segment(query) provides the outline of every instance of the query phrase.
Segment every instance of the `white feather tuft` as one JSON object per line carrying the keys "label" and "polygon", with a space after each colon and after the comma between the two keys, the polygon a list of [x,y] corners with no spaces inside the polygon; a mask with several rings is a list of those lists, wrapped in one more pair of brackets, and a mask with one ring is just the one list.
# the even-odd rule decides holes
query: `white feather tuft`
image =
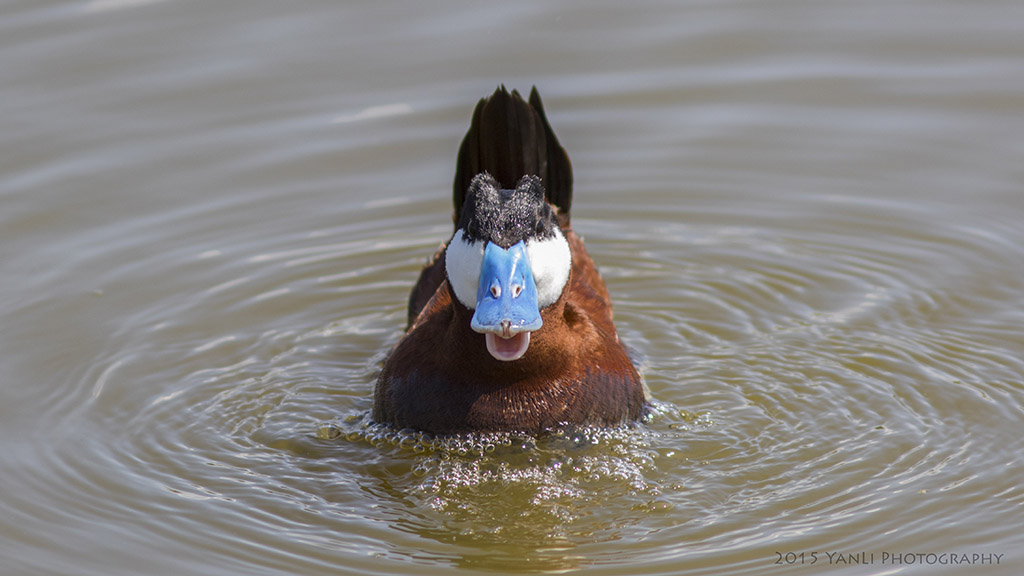
{"label": "white feather tuft", "polygon": [[476,298],[486,242],[484,241],[470,242],[463,239],[464,231],[460,229],[455,232],[446,250],[446,260],[445,264],[448,280],[458,300],[470,310],[476,309]]}
{"label": "white feather tuft", "polygon": [[543,309],[558,300],[568,279],[571,267],[571,252],[567,241],[560,231],[556,229],[556,237],[544,240],[528,240],[526,246],[537,291],[539,308]]}

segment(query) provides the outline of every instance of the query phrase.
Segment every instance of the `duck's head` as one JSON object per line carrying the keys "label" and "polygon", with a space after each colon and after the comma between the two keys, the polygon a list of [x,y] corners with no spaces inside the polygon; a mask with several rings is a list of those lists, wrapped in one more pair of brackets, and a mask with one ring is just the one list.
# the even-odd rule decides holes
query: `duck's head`
{"label": "duck's head", "polygon": [[558,300],[567,282],[571,266],[570,248],[560,229],[553,209],[546,201],[540,179],[535,176],[523,176],[514,189],[502,189],[488,173],[481,173],[473,179],[467,192],[456,230],[447,248],[445,265],[449,282],[459,302],[474,312],[470,326],[474,331],[484,334],[487,350],[496,360],[511,361],[521,358],[529,348],[530,334],[542,327],[541,311]]}

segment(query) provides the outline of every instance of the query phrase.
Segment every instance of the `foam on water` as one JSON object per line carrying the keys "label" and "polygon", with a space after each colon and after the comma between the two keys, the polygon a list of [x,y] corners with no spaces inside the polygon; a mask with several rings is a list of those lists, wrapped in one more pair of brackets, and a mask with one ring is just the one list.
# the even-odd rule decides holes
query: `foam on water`
{"label": "foam on water", "polygon": [[672,500],[662,496],[665,489],[675,490],[677,481],[658,462],[676,455],[666,447],[712,426],[710,414],[692,414],[664,403],[656,403],[645,422],[616,428],[570,427],[538,435],[514,433],[475,433],[439,436],[408,430],[398,430],[372,422],[366,412],[320,425],[314,435],[321,443],[367,446],[389,461],[388,488],[381,493],[398,501],[406,511],[395,518],[399,529],[445,541],[452,539],[482,550],[492,549],[488,560],[483,553],[477,559],[481,567],[501,565],[517,554],[543,566],[560,565],[553,555],[545,551],[554,546],[574,548],[583,544],[621,539],[624,528],[641,526],[643,517],[674,510]]}
{"label": "foam on water", "polygon": [[317,439],[368,444],[389,454],[392,458],[409,459],[412,474],[418,479],[408,492],[426,506],[453,519],[489,527],[498,532],[509,530],[516,524],[529,523],[535,531],[537,518],[547,518],[549,532],[565,532],[565,526],[587,514],[588,504],[611,499],[611,495],[628,496],[628,508],[634,511],[669,510],[673,505],[659,499],[661,477],[657,464],[663,434],[679,435],[694,428],[703,429],[713,425],[709,413],[693,414],[658,401],[642,423],[611,428],[591,427],[570,427],[554,429],[539,435],[510,432],[471,433],[441,436],[410,430],[399,430],[371,421],[368,413],[354,414],[343,420],[322,425],[316,432]]}

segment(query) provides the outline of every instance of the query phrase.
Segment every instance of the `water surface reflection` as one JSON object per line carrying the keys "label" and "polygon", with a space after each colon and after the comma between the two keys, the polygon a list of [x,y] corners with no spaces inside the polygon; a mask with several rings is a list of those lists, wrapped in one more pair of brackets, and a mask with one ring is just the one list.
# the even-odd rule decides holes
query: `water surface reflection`
{"label": "water surface reflection", "polygon": [[[457,3],[420,6],[253,3],[246,11],[166,0],[7,5],[0,10],[0,319],[1,554],[10,573],[69,574],[408,573],[585,571],[596,574],[963,573],[952,565],[775,565],[779,551],[1005,554],[985,575],[1015,574],[1022,504],[1020,431],[1024,417],[1024,233],[1022,83],[1018,4],[733,2],[626,5],[573,2],[472,9]],[[405,324],[404,300],[419,267],[449,232],[449,194],[455,152],[475,101],[501,83],[523,90],[538,83],[578,177],[574,219],[614,296],[620,334],[636,352],[658,406],[647,423],[615,431],[578,430],[551,437],[436,441],[372,427],[366,420],[379,363]]]}

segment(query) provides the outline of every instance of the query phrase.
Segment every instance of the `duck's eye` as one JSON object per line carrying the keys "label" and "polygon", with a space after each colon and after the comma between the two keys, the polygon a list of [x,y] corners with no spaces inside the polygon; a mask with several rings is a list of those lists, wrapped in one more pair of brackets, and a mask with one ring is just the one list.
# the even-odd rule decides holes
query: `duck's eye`
{"label": "duck's eye", "polygon": [[[491,296],[495,299],[499,298],[501,294],[501,287],[497,284],[492,284],[490,288],[490,292]],[[517,295],[515,292],[515,288],[513,288],[513,295]]]}
{"label": "duck's eye", "polygon": [[512,286],[512,297],[514,298],[518,298],[523,289],[523,285],[516,284]]}

